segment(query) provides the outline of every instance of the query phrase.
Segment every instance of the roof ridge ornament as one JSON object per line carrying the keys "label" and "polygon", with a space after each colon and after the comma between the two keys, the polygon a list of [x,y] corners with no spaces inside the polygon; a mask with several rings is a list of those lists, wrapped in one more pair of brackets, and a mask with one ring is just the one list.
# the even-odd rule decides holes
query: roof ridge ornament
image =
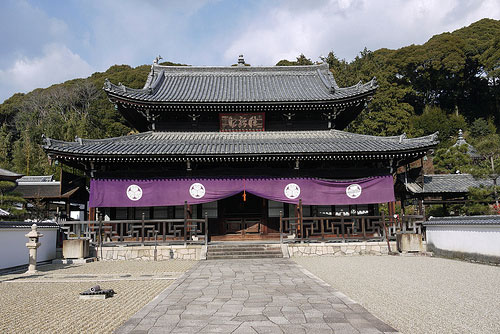
{"label": "roof ridge ornament", "polygon": [[42,137],[42,141],[43,141],[45,145],[50,146],[51,146],[51,139],[44,134],[42,134],[41,137]]}
{"label": "roof ridge ornament", "polygon": [[158,65],[160,60],[164,59],[160,56],[162,55],[158,55],[153,61],[154,66],[155,65]]}
{"label": "roof ridge ornament", "polygon": [[399,140],[399,143],[402,143],[405,138],[406,140],[407,136],[405,132],[404,131],[402,135],[401,133]]}
{"label": "roof ridge ornament", "polygon": [[126,86],[125,86],[120,82],[119,81],[118,85],[121,90],[125,93],[127,92],[127,90]]}
{"label": "roof ridge ornament", "polygon": [[103,89],[106,90],[110,90],[111,88],[111,83],[109,79],[107,78],[105,78],[104,83]]}
{"label": "roof ridge ornament", "polygon": [[240,54],[238,58],[237,66],[245,66],[245,62],[243,54]]}
{"label": "roof ridge ornament", "polygon": [[371,80],[370,83],[370,88],[375,88],[373,87],[377,86],[377,80],[375,75]]}

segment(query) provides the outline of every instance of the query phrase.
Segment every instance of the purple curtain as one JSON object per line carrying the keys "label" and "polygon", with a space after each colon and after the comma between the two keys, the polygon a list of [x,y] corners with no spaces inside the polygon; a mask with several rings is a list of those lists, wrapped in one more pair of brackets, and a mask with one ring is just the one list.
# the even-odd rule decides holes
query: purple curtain
{"label": "purple curtain", "polygon": [[244,190],[257,196],[276,201],[296,204],[301,200],[304,205],[336,205],[381,203],[395,201],[393,179],[391,175],[352,180],[331,180],[308,178],[197,178],[137,180],[131,179],[91,179],[89,207],[139,207],[183,205],[186,200],[188,204],[197,204],[215,201],[240,193]]}

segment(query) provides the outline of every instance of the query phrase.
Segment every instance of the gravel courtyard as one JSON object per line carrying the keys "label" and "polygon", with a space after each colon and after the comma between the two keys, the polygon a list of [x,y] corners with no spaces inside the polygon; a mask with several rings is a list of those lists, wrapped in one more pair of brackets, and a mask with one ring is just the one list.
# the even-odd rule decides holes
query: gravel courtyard
{"label": "gravel courtyard", "polygon": [[490,266],[439,258],[417,257],[370,256],[359,256],[355,257],[314,257],[294,258],[295,261],[316,275],[359,303],[372,313],[393,327],[406,334],[431,333],[500,333],[500,267]]}
{"label": "gravel courtyard", "polygon": [[[194,265],[196,261],[185,261],[173,260],[160,262],[126,261],[96,262],[83,265],[48,265],[39,267],[40,272],[37,276],[7,275],[0,275],[0,333],[110,333],[172,283],[179,276]],[[89,288],[98,283],[103,289],[112,288],[117,293],[114,297],[103,300],[79,300],[79,293]]]}

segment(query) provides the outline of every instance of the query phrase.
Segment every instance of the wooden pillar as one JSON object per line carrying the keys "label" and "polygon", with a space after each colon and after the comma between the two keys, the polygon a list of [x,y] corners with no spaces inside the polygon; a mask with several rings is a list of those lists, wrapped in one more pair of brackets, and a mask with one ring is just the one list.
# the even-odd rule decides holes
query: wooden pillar
{"label": "wooden pillar", "polygon": [[[45,203],[45,216],[48,218],[50,215],[50,201],[47,200]],[[27,204],[26,205],[27,207]]]}
{"label": "wooden pillar", "polygon": [[262,208],[263,212],[262,213],[263,219],[263,223],[261,231],[261,234],[263,234],[267,235],[268,233],[269,218],[268,215],[268,200],[264,198],[262,198]]}
{"label": "wooden pillar", "polygon": [[96,208],[94,207],[89,207],[88,210],[88,220],[91,221],[96,221]]}
{"label": "wooden pillar", "polygon": [[65,205],[66,215],[68,220],[70,219],[71,205],[69,199],[66,199],[65,201]]}
{"label": "wooden pillar", "polygon": [[394,223],[395,206],[395,202],[388,202],[389,221],[392,223]]}

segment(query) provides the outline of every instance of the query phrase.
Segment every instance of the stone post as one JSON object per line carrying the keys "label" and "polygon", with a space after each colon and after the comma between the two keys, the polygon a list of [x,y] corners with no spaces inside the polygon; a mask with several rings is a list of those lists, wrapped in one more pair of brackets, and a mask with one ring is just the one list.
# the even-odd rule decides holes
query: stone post
{"label": "stone post", "polygon": [[32,230],[29,233],[25,235],[29,240],[29,242],[25,244],[29,250],[29,265],[28,270],[25,274],[33,274],[37,272],[36,268],[37,262],[37,249],[41,244],[42,243],[38,242],[40,237],[44,236],[43,235],[37,231],[37,225],[33,224],[31,227]]}

